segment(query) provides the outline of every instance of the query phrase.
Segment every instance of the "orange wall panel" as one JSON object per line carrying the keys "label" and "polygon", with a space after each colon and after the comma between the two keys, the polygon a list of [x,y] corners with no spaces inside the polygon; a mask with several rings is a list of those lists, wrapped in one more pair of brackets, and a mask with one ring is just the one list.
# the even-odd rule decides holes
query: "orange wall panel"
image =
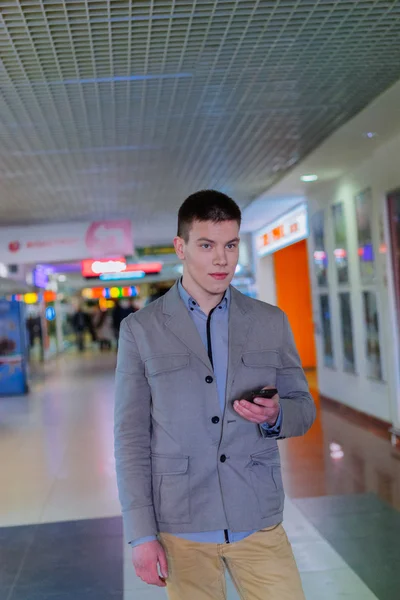
{"label": "orange wall panel", "polygon": [[274,254],[274,262],[277,304],[287,315],[291,326],[302,363],[304,368],[316,368],[316,355],[314,337],[310,279],[309,274],[307,248],[305,240],[280,250]]}

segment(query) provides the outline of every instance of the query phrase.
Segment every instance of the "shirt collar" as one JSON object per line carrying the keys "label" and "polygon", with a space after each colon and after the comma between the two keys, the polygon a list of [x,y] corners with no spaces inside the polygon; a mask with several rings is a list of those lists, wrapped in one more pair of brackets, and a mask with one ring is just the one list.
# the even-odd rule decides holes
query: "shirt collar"
{"label": "shirt collar", "polygon": [[[196,300],[190,296],[184,288],[182,284],[182,277],[178,282],[178,288],[180,296],[183,301],[188,309],[200,308]],[[229,309],[231,297],[230,287],[229,286],[225,293],[223,298],[219,304],[218,307]]]}

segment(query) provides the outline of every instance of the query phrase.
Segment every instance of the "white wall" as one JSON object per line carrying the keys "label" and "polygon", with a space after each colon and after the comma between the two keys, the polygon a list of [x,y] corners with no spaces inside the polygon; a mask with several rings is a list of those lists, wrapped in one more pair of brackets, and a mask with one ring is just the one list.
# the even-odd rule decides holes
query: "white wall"
{"label": "white wall", "polygon": [[272,254],[256,260],[255,264],[257,288],[257,298],[262,301],[271,304],[276,305],[276,293],[275,274],[273,256]]}
{"label": "white wall", "polygon": [[[380,238],[380,218],[384,221],[386,242],[389,246],[386,210],[386,194],[400,187],[400,135],[375,151],[370,158],[340,179],[328,184],[321,184],[315,187],[308,197],[311,218],[315,212],[323,208],[325,212],[325,243],[329,258],[328,281],[335,362],[335,369],[324,367],[319,298],[321,291],[316,282],[313,260],[314,245],[312,234],[309,240],[310,271],[312,279],[314,319],[318,326],[316,340],[317,345],[319,386],[321,393],[359,410],[392,423],[400,428],[400,393],[398,343],[398,324],[394,304],[390,250],[385,254],[379,254]],[[333,252],[335,247],[331,206],[343,201],[346,215],[350,286],[343,286],[351,295],[355,352],[357,373],[353,375],[344,372],[338,293],[342,288],[338,288]],[[364,286],[360,280],[354,196],[371,187],[373,199],[373,237],[376,265],[376,280],[372,286]],[[377,291],[380,326],[380,340],[384,382],[368,379],[365,346],[365,333],[362,291],[368,289]]]}

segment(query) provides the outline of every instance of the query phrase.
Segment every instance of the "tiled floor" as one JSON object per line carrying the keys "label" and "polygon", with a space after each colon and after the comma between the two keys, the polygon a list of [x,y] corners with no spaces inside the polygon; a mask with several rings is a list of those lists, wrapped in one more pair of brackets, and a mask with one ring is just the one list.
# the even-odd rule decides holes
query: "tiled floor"
{"label": "tiled floor", "polygon": [[[154,600],[166,598],[164,591],[148,587],[137,580],[130,562],[129,548],[123,543],[114,470],[112,427],[114,355],[88,355],[65,357],[48,367],[44,378],[36,377],[31,395],[24,398],[0,398],[0,600]],[[287,491],[291,498],[286,504],[285,525],[300,568],[307,600],[330,600],[335,598],[353,600],[398,600],[400,587],[400,514],[396,509],[400,504],[400,463],[398,455],[387,442],[331,413],[320,411],[319,421],[304,439],[284,441],[281,447]],[[331,443],[340,444],[344,455],[339,459],[332,457]],[[233,585],[228,582],[229,600],[238,600]]]}
{"label": "tiled floor", "polygon": [[371,494],[350,496],[329,496],[320,498],[302,499],[296,501],[296,505],[347,563],[363,580],[379,598],[400,598],[400,513]]}
{"label": "tiled floor", "polygon": [[121,517],[105,519],[96,519],[5,528],[0,529],[0,562],[1,566],[0,595],[1,599],[24,600],[65,599],[94,600],[123,599],[123,558]]}

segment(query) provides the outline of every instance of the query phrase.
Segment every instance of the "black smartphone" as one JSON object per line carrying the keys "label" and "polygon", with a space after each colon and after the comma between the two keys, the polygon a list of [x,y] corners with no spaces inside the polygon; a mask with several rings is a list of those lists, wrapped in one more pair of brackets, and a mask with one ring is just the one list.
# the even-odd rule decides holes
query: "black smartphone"
{"label": "black smartphone", "polygon": [[242,398],[250,402],[254,403],[254,399],[257,397],[270,399],[274,397],[278,392],[279,391],[275,388],[271,388],[273,389],[263,389],[255,391],[252,391],[247,394],[246,393]]}

